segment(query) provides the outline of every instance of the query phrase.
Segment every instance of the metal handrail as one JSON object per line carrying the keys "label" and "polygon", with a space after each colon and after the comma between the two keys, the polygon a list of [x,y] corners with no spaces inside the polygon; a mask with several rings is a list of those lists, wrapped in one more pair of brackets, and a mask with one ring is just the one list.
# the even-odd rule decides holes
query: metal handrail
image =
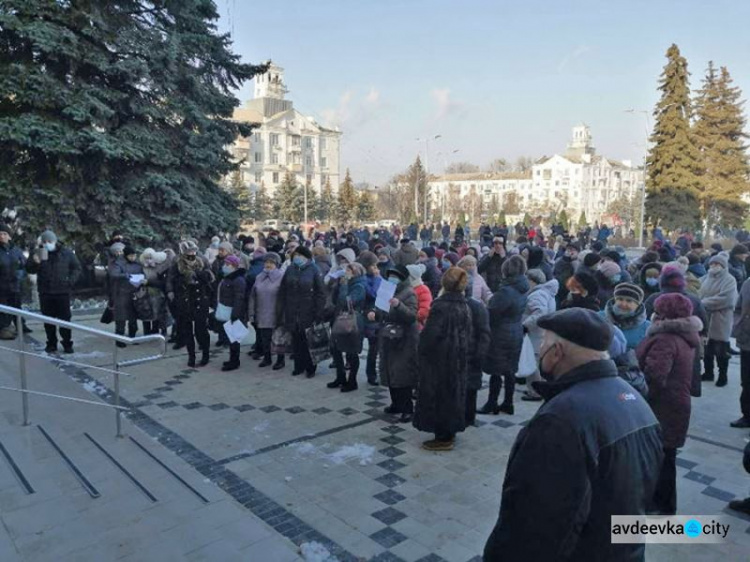
{"label": "metal handrail", "polygon": [[[22,397],[23,425],[29,425],[29,415],[28,394],[35,394],[80,402],[88,402],[98,405],[102,404],[62,395],[56,395],[31,391],[27,388],[26,356],[32,356],[77,365],[83,365],[63,359],[26,351],[25,339],[23,333],[22,319],[34,320],[58,327],[82,332],[97,337],[112,341],[113,369],[109,369],[88,365],[83,366],[109,372],[114,375],[114,405],[104,405],[115,409],[116,417],[117,436],[123,438],[121,412],[124,408],[120,406],[120,367],[137,365],[163,358],[166,354],[167,343],[165,338],[158,334],[140,336],[132,338],[32,312],[0,304],[0,314],[14,315],[17,332],[18,348],[0,346],[0,348],[19,354],[20,380],[21,388],[16,390],[3,386],[0,390],[12,390],[20,392]],[[160,342],[162,349],[159,354],[119,362],[119,349],[116,344],[121,343],[132,345],[152,342]]]}

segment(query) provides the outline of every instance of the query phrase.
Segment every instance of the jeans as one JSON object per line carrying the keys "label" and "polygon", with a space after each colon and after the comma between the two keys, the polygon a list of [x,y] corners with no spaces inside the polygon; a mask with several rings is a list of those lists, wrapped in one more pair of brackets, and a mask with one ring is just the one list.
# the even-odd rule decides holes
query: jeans
{"label": "jeans", "polygon": [[[40,300],[41,311],[43,315],[66,321],[70,321],[71,317],[70,298],[70,294],[39,294]],[[47,340],[47,345],[52,346],[56,346],[58,342],[56,326],[49,324],[44,324]],[[59,331],[63,346],[67,347],[72,345],[71,330],[64,328],[60,328]]]}

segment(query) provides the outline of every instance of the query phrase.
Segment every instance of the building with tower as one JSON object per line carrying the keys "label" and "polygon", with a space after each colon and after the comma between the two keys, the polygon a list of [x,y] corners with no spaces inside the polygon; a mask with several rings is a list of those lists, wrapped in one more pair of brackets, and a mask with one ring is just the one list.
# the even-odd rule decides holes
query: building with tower
{"label": "building with tower", "polygon": [[237,138],[230,151],[240,163],[241,177],[250,190],[256,191],[262,183],[271,197],[288,172],[293,172],[299,185],[309,184],[318,194],[328,180],[335,193],[340,182],[340,143],[341,131],[322,126],[313,117],[305,115],[295,109],[291,100],[286,99],[288,90],[284,81],[284,69],[272,63],[266,74],[255,76],[254,98],[234,112],[234,120],[257,125],[250,137]]}

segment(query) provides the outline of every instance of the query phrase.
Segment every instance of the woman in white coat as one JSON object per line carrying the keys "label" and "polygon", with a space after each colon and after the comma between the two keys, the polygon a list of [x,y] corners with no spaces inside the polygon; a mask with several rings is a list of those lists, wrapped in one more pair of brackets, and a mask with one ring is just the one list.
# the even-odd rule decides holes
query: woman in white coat
{"label": "woman in white coat", "polygon": [[[539,269],[531,269],[526,274],[531,288],[527,296],[526,306],[522,319],[523,330],[530,338],[534,351],[535,358],[538,364],[539,358],[539,352],[543,336],[543,330],[537,326],[538,319],[545,315],[556,311],[556,298],[559,288],[559,283],[555,278],[547,282],[545,273]],[[532,388],[531,383],[542,380],[538,370],[527,378],[527,389],[521,399],[528,401],[542,401],[541,396]]]}

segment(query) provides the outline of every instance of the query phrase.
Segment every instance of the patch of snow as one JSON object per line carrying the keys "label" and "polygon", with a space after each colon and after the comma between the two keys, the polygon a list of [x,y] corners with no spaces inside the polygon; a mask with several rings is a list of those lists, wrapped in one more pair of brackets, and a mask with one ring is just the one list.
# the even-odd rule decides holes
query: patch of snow
{"label": "patch of snow", "polygon": [[361,443],[356,443],[353,445],[348,445],[341,448],[328,456],[328,457],[333,464],[339,465],[351,460],[358,460],[360,465],[363,466],[371,464],[376,449],[372,446]]}
{"label": "patch of snow", "polygon": [[295,448],[299,453],[304,455],[313,453],[317,451],[316,446],[309,442],[302,442],[300,443],[295,443],[289,446]]}
{"label": "patch of snow", "polygon": [[307,542],[300,545],[300,552],[304,561],[307,562],[339,562],[337,558],[331,554],[326,547],[317,542]]}
{"label": "patch of snow", "polygon": [[111,354],[98,351],[92,351],[90,352],[76,352],[71,355],[67,356],[73,359],[84,359],[103,358],[107,358],[111,357]]}
{"label": "patch of snow", "polygon": [[292,481],[292,477],[288,476],[284,478],[286,482],[290,482]]}
{"label": "patch of snow", "polygon": [[253,427],[253,431],[260,433],[268,429],[269,425],[269,420],[265,420],[260,423],[256,425]]}

